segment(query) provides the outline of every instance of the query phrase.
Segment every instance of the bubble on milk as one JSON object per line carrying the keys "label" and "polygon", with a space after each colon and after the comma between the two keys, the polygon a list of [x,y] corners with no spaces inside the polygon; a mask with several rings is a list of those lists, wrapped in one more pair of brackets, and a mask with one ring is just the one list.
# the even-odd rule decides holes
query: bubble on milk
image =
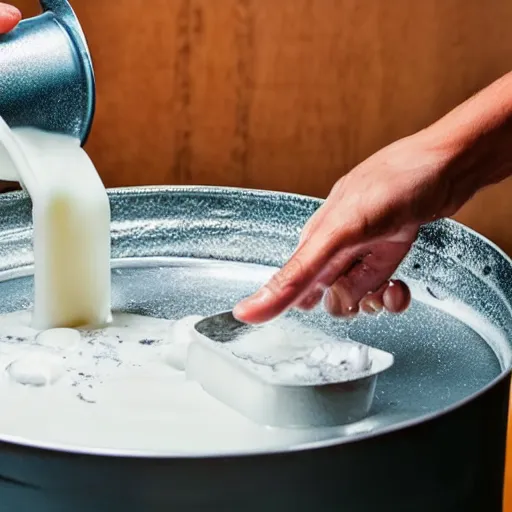
{"label": "bubble on milk", "polygon": [[325,343],[315,348],[306,358],[313,364],[337,367],[343,365],[355,372],[363,371],[369,368],[371,364],[369,356],[369,347],[361,344],[342,342]]}
{"label": "bubble on milk", "polygon": [[62,358],[54,354],[42,352],[31,352],[25,354],[11,362],[7,367],[6,370],[11,379],[19,384],[24,385],[38,387],[45,386],[53,384],[64,374],[65,370]]}
{"label": "bubble on milk", "polygon": [[[310,385],[341,381],[360,375],[370,370],[372,363],[367,346],[345,341],[332,341],[318,346],[311,350],[306,350],[286,359],[274,359],[271,352],[266,354],[264,359],[253,357],[244,357],[244,364],[250,365],[255,371],[263,376],[271,377],[275,381],[291,384],[301,384]],[[235,347],[233,354],[237,356]]]}

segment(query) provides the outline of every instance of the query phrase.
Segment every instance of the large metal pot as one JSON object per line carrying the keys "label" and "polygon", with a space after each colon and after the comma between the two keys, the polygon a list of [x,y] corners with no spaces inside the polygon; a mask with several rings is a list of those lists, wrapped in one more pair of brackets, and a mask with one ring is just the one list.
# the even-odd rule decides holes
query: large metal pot
{"label": "large metal pot", "polygon": [[[379,380],[375,405],[369,418],[358,424],[329,431],[320,439],[307,439],[292,448],[263,453],[230,453],[190,457],[82,449],[71,446],[44,446],[36,440],[0,438],[0,510],[5,511],[213,511],[289,511],[496,512],[501,511],[507,410],[510,383],[512,318],[512,265],[501,251],[475,233],[452,221],[440,221],[426,227],[398,273],[414,287],[414,302],[405,315],[358,319],[348,322],[334,320],[317,310],[309,319],[330,332],[346,334],[395,353],[395,366]],[[171,316],[187,314],[192,302],[206,314],[225,309],[253,289],[291,254],[301,227],[321,201],[279,193],[209,188],[167,187],[110,191],[114,264],[129,273],[113,274],[114,306],[138,312]],[[31,305],[31,216],[29,200],[21,192],[0,196],[0,311],[11,311]],[[185,299],[180,305],[169,299],[177,292]],[[215,265],[229,268],[230,272],[211,272]],[[130,281],[129,293],[122,292]]]}

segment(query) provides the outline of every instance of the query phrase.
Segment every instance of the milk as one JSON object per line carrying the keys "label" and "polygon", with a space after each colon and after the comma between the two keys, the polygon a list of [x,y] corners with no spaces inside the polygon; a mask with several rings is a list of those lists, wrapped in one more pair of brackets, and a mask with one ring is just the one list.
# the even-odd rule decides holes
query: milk
{"label": "milk", "polygon": [[[16,312],[0,316],[0,434],[2,440],[28,440],[46,445],[69,447],[80,450],[118,450],[124,452],[170,454],[199,454],[273,449],[332,437],[332,431],[313,429],[288,430],[257,425],[206,393],[197,382],[187,379],[185,372],[193,325],[201,317],[190,317],[176,321],[118,313],[111,319],[110,230],[110,210],[106,191],[92,163],[74,138],[27,128],[9,129],[0,117],[0,179],[18,180],[29,194],[33,204],[35,283],[34,311]],[[349,434],[362,427],[348,426],[343,431]]]}
{"label": "milk", "polygon": [[96,326],[108,323],[110,316],[110,209],[107,195],[98,173],[77,139],[65,135],[53,134],[30,128],[16,128],[11,131],[0,118],[0,143],[4,144],[0,156],[0,177],[12,179],[16,176],[32,198],[34,232],[33,241],[35,268],[34,278],[35,286],[34,310],[32,320],[34,327],[41,329],[57,327],[71,327],[90,324]]}
{"label": "milk", "polygon": [[[174,455],[199,455],[281,448],[334,436],[331,430],[267,428],[254,423],[206,393],[197,382],[187,379],[185,372],[176,368],[185,365],[183,350],[191,338],[191,317],[175,321],[115,312],[112,321],[107,327],[96,329],[56,329],[40,332],[30,326],[30,314],[28,310],[0,315],[0,436],[4,439],[18,440],[25,439],[42,444],[89,451],[101,450]],[[343,432],[357,431],[357,426],[345,426]]]}

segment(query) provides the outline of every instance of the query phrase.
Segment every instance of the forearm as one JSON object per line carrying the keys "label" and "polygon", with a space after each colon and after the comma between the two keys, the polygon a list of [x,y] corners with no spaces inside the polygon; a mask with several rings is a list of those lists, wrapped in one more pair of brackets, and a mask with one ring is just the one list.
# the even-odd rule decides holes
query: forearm
{"label": "forearm", "polygon": [[499,182],[512,174],[512,73],[509,73],[492,84],[465,102],[435,123],[417,134],[431,150],[439,154],[440,163],[439,170],[444,179],[450,182],[451,204],[447,205],[447,216],[456,212],[472,195],[485,186]]}

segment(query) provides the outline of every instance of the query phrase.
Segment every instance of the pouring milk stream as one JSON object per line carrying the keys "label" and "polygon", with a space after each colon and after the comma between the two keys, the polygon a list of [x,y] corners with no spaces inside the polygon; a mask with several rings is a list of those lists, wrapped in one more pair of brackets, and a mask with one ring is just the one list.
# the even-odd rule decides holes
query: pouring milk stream
{"label": "pouring milk stream", "polygon": [[40,329],[89,325],[99,326],[107,324],[110,318],[110,209],[107,194],[95,168],[77,139],[65,135],[53,134],[31,128],[19,128],[12,130],[0,118],[0,141],[3,146],[0,156],[0,179],[19,181],[32,198],[34,233],[33,241],[35,268],[34,274],[35,292],[33,326]]}

